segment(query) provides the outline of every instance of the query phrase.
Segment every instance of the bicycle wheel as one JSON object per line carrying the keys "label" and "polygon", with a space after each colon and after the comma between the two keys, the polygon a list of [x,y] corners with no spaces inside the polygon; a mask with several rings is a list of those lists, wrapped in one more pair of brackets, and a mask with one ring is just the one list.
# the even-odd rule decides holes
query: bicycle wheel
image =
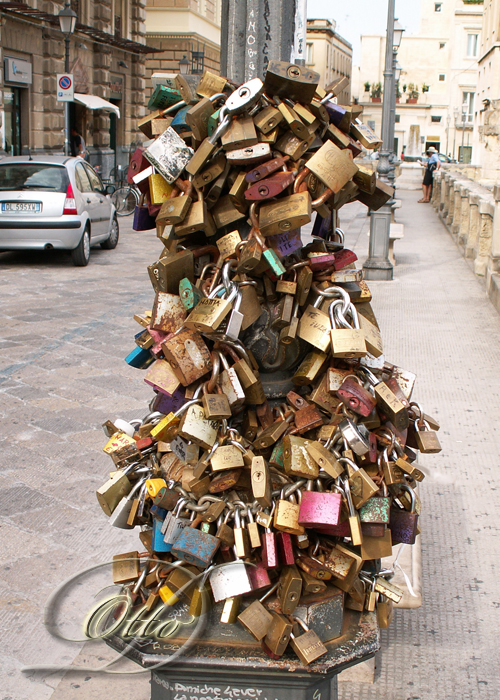
{"label": "bicycle wheel", "polygon": [[134,211],[135,207],[139,200],[136,190],[129,186],[117,189],[111,196],[111,200],[115,207],[118,216],[128,216]]}

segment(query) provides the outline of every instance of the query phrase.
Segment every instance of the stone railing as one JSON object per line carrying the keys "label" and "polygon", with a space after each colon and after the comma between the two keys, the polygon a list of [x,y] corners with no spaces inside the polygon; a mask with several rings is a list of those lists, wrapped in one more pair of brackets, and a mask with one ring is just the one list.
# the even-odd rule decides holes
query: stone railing
{"label": "stone railing", "polygon": [[470,260],[475,274],[484,279],[489,297],[500,313],[500,186],[495,186],[490,190],[469,179],[462,172],[440,169],[434,176],[432,203],[440,217],[466,258]]}

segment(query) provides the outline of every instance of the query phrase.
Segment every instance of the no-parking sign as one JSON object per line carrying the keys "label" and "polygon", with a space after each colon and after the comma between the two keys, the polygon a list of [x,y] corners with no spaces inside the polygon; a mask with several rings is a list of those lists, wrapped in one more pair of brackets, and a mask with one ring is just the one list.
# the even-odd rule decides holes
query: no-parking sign
{"label": "no-parking sign", "polygon": [[73,101],[74,97],[74,83],[73,74],[57,74],[57,100],[62,101]]}

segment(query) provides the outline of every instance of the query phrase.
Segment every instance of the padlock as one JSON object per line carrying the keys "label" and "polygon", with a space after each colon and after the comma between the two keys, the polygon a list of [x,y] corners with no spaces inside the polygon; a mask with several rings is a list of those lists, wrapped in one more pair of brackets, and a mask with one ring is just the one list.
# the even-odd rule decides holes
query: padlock
{"label": "padlock", "polygon": [[[276,536],[276,533],[271,530],[272,517],[275,511],[276,503],[273,503],[269,519],[266,523],[261,523],[266,528],[262,538],[262,547],[261,556],[263,565],[267,569],[276,569],[279,565],[279,559]],[[256,521],[259,522],[259,513],[257,513]],[[263,510],[261,513],[264,514]]]}
{"label": "padlock", "polygon": [[300,505],[295,500],[294,491],[296,491],[301,482],[297,483],[282,490],[280,497],[276,505],[273,521],[273,525],[275,529],[294,535],[303,534],[304,528],[300,525],[298,521],[300,509]]}
{"label": "padlock", "polygon": [[251,475],[252,491],[254,499],[258,502],[261,507],[268,508],[272,506],[272,493],[271,480],[268,466],[263,456],[257,456],[252,459],[251,470]]}
{"label": "padlock", "polygon": [[207,613],[212,608],[213,602],[212,590],[207,580],[211,569],[209,567],[203,575],[194,589],[193,588],[192,596],[188,610],[188,614],[194,617],[199,617]]}
{"label": "padlock", "polygon": [[284,566],[281,572],[278,584],[277,594],[281,609],[281,612],[285,615],[289,615],[293,613],[299,603],[302,590],[302,580],[299,571],[295,565]]}
{"label": "padlock", "polygon": [[283,655],[290,640],[290,636],[292,631],[292,625],[287,618],[274,611],[271,614],[273,618],[266,635],[262,641],[262,647],[264,651],[274,659],[279,658]]}
{"label": "padlock", "polygon": [[278,550],[280,560],[284,566],[292,566],[295,562],[295,556],[293,543],[292,536],[288,533],[280,531],[276,533],[276,539]]}
{"label": "padlock", "polygon": [[409,424],[409,419],[408,410],[383,381],[380,381],[366,366],[363,370],[373,387],[378,407],[382,411],[398,430],[403,430],[407,428]]}
{"label": "padlock", "polygon": [[430,453],[439,453],[442,449],[438,438],[435,432],[428,429],[427,425],[425,420],[417,419],[414,423],[414,427],[415,431],[414,435],[417,447],[419,451],[425,454]]}
{"label": "padlock", "polygon": [[327,567],[326,563],[320,561],[312,556],[308,556],[303,554],[299,554],[296,561],[297,565],[310,576],[320,581],[329,581],[332,577],[332,573]]}
{"label": "padlock", "polygon": [[313,528],[338,524],[340,519],[340,513],[342,502],[342,497],[340,493],[332,492],[328,493],[326,492],[322,493],[312,490],[313,482],[308,480],[307,490],[302,492],[299,514],[299,524],[307,528]]}
{"label": "padlock", "polygon": [[390,625],[393,618],[394,609],[394,605],[393,601],[386,597],[380,594],[377,606],[377,623],[381,629],[387,629]]}
{"label": "padlock", "polygon": [[236,372],[234,367],[230,366],[225,355],[220,353],[220,360],[223,367],[224,368],[219,377],[219,383],[223,393],[227,398],[231,409],[235,411],[243,405],[246,399],[244,390]]}
{"label": "padlock", "polygon": [[110,516],[123,498],[129,494],[132,488],[132,484],[128,478],[125,469],[110,473],[110,479],[96,491],[97,499],[102,509],[106,515]]}
{"label": "padlock", "polygon": [[396,603],[400,602],[403,596],[403,590],[394,584],[387,580],[382,576],[377,576],[375,579],[375,589],[379,594],[383,595],[387,598]]}
{"label": "padlock", "polygon": [[179,435],[195,443],[204,449],[208,449],[212,448],[216,440],[218,427],[218,421],[205,419],[204,409],[198,404],[196,399],[196,403],[185,404],[186,409],[177,429]]}
{"label": "padlock", "polygon": [[[127,496],[122,499],[121,500],[111,514],[109,521],[112,526],[122,529],[131,529],[136,526],[133,518],[131,524],[128,523],[134,503],[134,496],[143,489],[145,489],[148,481],[144,478],[136,483]],[[139,503],[140,501],[140,493],[139,495]]]}
{"label": "padlock", "polygon": [[363,468],[358,467],[353,460],[343,457],[338,461],[347,467],[349,474],[349,485],[354,506],[357,510],[372,497],[379,489],[378,485],[371,479]]}
{"label": "padlock", "polygon": [[184,140],[170,127],[169,127],[149,145],[144,152],[144,155],[147,159],[158,171],[165,179],[168,183],[172,183],[179,177],[183,170],[189,162],[193,152],[191,148],[187,146]]}
{"label": "padlock", "polygon": [[419,515],[415,512],[416,504],[415,494],[409,485],[405,484],[401,484],[400,488],[409,494],[411,501],[410,511],[400,508],[393,503],[390,512],[390,520],[389,525],[392,536],[393,543],[414,544],[416,539],[418,520]]}
{"label": "padlock", "polygon": [[224,602],[223,609],[221,615],[220,622],[224,624],[232,624],[236,623],[240,608],[241,604],[241,598],[242,597],[238,596],[227,598]]}
{"label": "padlock", "polygon": [[296,636],[293,631],[290,635],[290,646],[304,665],[308,665],[322,656],[329,652],[328,650],[315,632],[309,628],[301,618],[295,617],[294,619],[306,633]]}
{"label": "padlock", "polygon": [[235,552],[237,557],[243,559],[248,557],[250,552],[250,547],[248,533],[242,521],[240,507],[236,505],[234,513],[234,530]]}
{"label": "padlock", "polygon": [[222,544],[226,546],[233,547],[235,543],[234,536],[234,529],[228,525],[228,521],[232,516],[232,511],[228,511],[224,517],[219,516],[217,523],[216,537],[220,540]]}
{"label": "padlock", "polygon": [[242,560],[237,560],[222,567],[215,568],[210,574],[209,579],[213,594],[216,603],[231,597],[240,596],[250,592],[252,588],[245,564]]}
{"label": "padlock", "polygon": [[239,614],[237,619],[248,632],[258,641],[262,640],[267,634],[273,621],[273,614],[264,607],[263,601],[276,590],[279,584],[275,584],[262,596],[258,599],[253,601],[248,607]]}
{"label": "padlock", "polygon": [[220,545],[220,540],[216,537],[197,529],[192,526],[196,523],[196,519],[189,527],[185,527],[175,540],[171,549],[171,553],[178,558],[186,561],[200,568],[205,568],[211,563]]}
{"label": "padlock", "polygon": [[304,570],[299,570],[303,580],[303,593],[307,595],[308,594],[316,594],[325,592],[327,587],[325,583],[319,579],[312,576]]}
{"label": "padlock", "polygon": [[360,507],[359,512],[363,533],[374,536],[376,532],[370,531],[365,529],[365,525],[377,525],[382,526],[380,536],[383,536],[385,529],[389,522],[391,501],[388,495],[386,483],[382,482],[383,496],[374,495]]}
{"label": "padlock", "polygon": [[376,401],[373,395],[368,390],[363,387],[359,378],[354,375],[349,375],[343,380],[342,384],[336,392],[338,396],[349,409],[364,417],[368,417],[376,406]]}
{"label": "padlock", "polygon": [[308,479],[315,479],[319,473],[319,466],[309,454],[307,448],[309,441],[301,437],[293,435],[286,435],[283,440],[283,457],[285,473],[289,476],[299,476]]}
{"label": "padlock", "polygon": [[338,458],[324,445],[318,441],[308,442],[305,448],[309,455],[318,465],[319,468],[324,470],[328,475],[335,479],[342,474],[344,470],[343,465],[339,463]]}
{"label": "padlock", "polygon": [[[202,402],[205,418],[208,420],[219,420],[231,418],[231,407],[228,398],[219,385],[215,384],[218,378],[218,371],[213,375],[214,381],[211,380],[203,385],[203,391]],[[215,358],[220,357],[216,353]]]}
{"label": "padlock", "polygon": [[186,499],[181,499],[172,513],[171,513],[163,532],[160,524],[160,532],[163,536],[163,540],[166,546],[166,547],[163,551],[169,552],[172,548],[172,545],[183,530],[190,525],[191,521],[189,518],[180,517],[180,514],[186,503]]}
{"label": "padlock", "polygon": [[136,550],[122,554],[113,556],[112,563],[112,579],[114,584],[122,584],[137,580],[140,575],[140,563],[139,554]]}
{"label": "padlock", "polygon": [[354,505],[351,493],[350,483],[348,478],[344,478],[342,481],[348,507],[349,517],[348,516],[351,541],[354,546],[362,546],[363,538],[361,527],[361,523],[359,514]]}
{"label": "padlock", "polygon": [[304,66],[300,66],[282,61],[274,60],[270,60],[268,64],[263,87],[265,94],[269,97],[276,96],[293,100],[303,103],[309,103],[313,98],[320,80],[320,75]]}
{"label": "padlock", "polygon": [[[329,317],[332,329],[330,334],[332,354],[334,358],[359,358],[365,356],[367,353],[365,338],[362,330],[360,330],[358,316],[355,307],[350,303],[349,310],[353,324],[352,327],[346,320],[340,309],[343,302],[340,300],[334,300],[329,307]],[[338,329],[337,321],[344,327]]]}

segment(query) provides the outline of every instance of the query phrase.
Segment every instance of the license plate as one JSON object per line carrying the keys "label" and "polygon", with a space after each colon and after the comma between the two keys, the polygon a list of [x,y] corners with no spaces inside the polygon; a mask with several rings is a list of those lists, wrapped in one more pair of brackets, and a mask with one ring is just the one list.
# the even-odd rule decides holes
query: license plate
{"label": "license plate", "polygon": [[1,207],[2,212],[41,212],[41,203],[37,202],[2,202]]}

